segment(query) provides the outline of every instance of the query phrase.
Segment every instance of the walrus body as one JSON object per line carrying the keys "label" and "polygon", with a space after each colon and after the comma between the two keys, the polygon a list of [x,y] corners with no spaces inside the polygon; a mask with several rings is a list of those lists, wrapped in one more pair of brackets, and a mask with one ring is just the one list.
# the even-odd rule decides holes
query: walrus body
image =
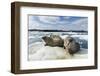
{"label": "walrus body", "polygon": [[68,37],[64,39],[64,47],[71,55],[72,53],[72,55],[80,50],[80,44],[75,41],[72,37]]}
{"label": "walrus body", "polygon": [[63,40],[60,36],[56,35],[52,35],[49,37],[45,36],[41,38],[45,41],[45,46],[52,46],[52,47],[56,46],[60,47],[64,47],[64,49],[70,53],[72,55],[79,51],[80,51],[80,44],[76,42],[74,38],[70,37],[67,37]]}
{"label": "walrus body", "polygon": [[45,36],[41,38],[45,41],[45,44],[46,42],[45,46],[50,46],[55,47],[53,46],[63,47],[63,43],[64,43],[61,37],[57,35],[50,35],[50,37]]}

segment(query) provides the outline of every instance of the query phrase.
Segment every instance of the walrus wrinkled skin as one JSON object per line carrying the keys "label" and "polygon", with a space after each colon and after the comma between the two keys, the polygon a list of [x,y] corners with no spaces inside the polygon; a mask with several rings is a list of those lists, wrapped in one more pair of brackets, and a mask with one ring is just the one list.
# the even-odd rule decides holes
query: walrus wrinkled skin
{"label": "walrus wrinkled skin", "polygon": [[66,37],[64,40],[64,48],[72,55],[79,51],[80,51],[80,44],[77,42],[76,42],[74,38],[70,37]]}
{"label": "walrus wrinkled skin", "polygon": [[53,46],[63,47],[64,42],[63,41],[63,40],[60,36],[56,35],[50,35],[50,37],[45,36],[41,38],[45,41],[45,44],[46,42],[45,46],[50,46],[55,47]]}

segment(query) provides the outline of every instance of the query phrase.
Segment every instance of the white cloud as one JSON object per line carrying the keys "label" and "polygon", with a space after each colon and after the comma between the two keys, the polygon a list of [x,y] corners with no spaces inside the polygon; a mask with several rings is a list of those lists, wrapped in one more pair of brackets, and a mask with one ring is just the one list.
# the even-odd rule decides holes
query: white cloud
{"label": "white cloud", "polygon": [[51,16],[38,16],[39,20],[43,22],[50,23],[58,22],[59,21],[59,17]]}
{"label": "white cloud", "polygon": [[84,18],[79,20],[78,20],[72,23],[73,26],[76,26],[74,29],[87,30],[88,28],[88,18]]}
{"label": "white cloud", "polygon": [[54,29],[63,30],[61,29],[66,30],[87,30],[88,28],[88,18],[82,18],[77,20],[71,21],[68,22],[67,19],[71,18],[69,17],[64,17],[65,20],[60,21],[60,18],[55,16],[37,16],[39,20],[39,21],[34,18],[36,17],[30,16],[29,19],[29,29]]}
{"label": "white cloud", "polygon": [[[62,22],[59,16],[37,16],[40,21],[44,23],[53,24],[64,24],[68,23],[67,19],[71,18],[69,17],[63,17],[64,21],[63,19]],[[65,22],[65,20],[66,20],[66,21]]]}

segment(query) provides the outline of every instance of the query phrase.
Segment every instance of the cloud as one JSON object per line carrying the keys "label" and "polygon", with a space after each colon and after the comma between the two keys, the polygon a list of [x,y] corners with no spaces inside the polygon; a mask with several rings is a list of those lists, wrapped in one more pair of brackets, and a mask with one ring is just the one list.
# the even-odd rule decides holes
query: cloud
{"label": "cloud", "polygon": [[49,23],[53,23],[54,25],[54,23],[59,21],[59,17],[51,16],[38,16],[39,20],[42,22]]}
{"label": "cloud", "polygon": [[54,30],[52,29],[56,30],[54,29],[61,30],[63,29],[64,30],[87,30],[88,24],[88,18],[86,17],[79,17],[65,16],[29,16],[29,29],[50,29]]}
{"label": "cloud", "polygon": [[29,29],[34,29],[40,26],[40,24],[36,21],[35,21],[34,17],[30,16],[29,17]]}
{"label": "cloud", "polygon": [[40,23],[47,24],[51,25],[49,24],[54,25],[60,24],[58,25],[63,24],[69,23],[68,22],[68,18],[70,17],[65,17],[64,19],[64,16],[37,16],[36,18]]}
{"label": "cloud", "polygon": [[81,30],[88,30],[88,18],[82,18],[84,19],[80,19],[72,23],[73,26],[76,26],[75,30],[76,28],[77,30],[77,28]]}

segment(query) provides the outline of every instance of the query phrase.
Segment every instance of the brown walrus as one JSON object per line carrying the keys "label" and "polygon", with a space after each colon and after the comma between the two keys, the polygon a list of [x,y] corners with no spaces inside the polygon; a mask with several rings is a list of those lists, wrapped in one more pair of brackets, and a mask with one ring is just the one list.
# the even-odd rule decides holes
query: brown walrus
{"label": "brown walrus", "polygon": [[64,48],[72,55],[80,50],[80,44],[77,42],[76,42],[74,38],[70,37],[66,37],[64,40]]}
{"label": "brown walrus", "polygon": [[63,47],[63,43],[64,43],[62,38],[60,36],[56,35],[50,35],[50,37],[45,36],[41,38],[45,41],[45,44],[46,42],[45,46],[50,46],[55,47],[53,46]]}

